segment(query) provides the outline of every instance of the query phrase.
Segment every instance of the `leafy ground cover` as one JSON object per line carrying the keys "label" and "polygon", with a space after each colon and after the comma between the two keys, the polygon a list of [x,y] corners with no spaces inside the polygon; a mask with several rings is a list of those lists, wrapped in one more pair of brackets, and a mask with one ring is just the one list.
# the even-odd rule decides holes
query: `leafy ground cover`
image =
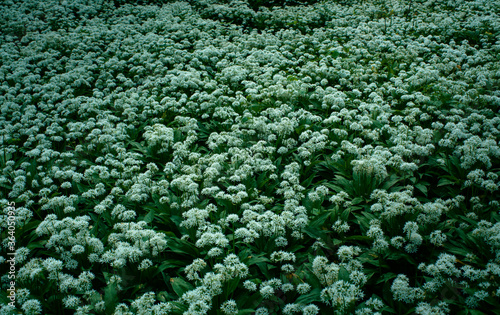
{"label": "leafy ground cover", "polygon": [[[29,0],[4,2],[0,9],[0,130],[1,276],[0,314],[492,314],[500,310],[500,215],[499,210],[500,134],[500,2],[483,0],[429,1],[349,1],[273,2],[277,6],[262,6],[262,1],[127,2],[102,0]],[[15,302],[9,305],[11,237],[8,212],[15,211]]]}

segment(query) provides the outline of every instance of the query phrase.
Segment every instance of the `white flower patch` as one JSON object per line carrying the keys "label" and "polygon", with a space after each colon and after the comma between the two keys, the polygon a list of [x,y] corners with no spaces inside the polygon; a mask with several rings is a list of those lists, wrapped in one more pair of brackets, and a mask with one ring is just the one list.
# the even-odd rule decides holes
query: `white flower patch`
{"label": "white flower patch", "polygon": [[152,126],[146,126],[144,134],[144,137],[148,143],[149,146],[159,146],[158,153],[162,153],[167,151],[172,145],[174,141],[174,133],[173,129],[160,124],[156,124]]}
{"label": "white flower patch", "polygon": [[395,299],[407,303],[411,303],[416,300],[420,300],[424,298],[424,291],[420,288],[412,288],[409,284],[409,280],[407,276],[403,274],[399,274],[393,282],[391,286],[391,291]]}
{"label": "white flower patch", "polygon": [[[1,8],[0,85],[0,193],[3,207],[0,224],[3,235],[9,226],[7,203],[15,202],[15,227],[23,238],[15,252],[20,266],[16,276],[26,288],[16,288],[19,310],[27,314],[48,313],[35,284],[48,278],[49,289],[65,293],[57,303],[76,314],[112,312],[122,314],[210,313],[235,314],[250,307],[237,290],[246,289],[266,300],[286,293],[286,304],[253,305],[255,314],[318,314],[327,306],[337,313],[376,314],[394,302],[421,314],[444,314],[457,307],[487,310],[488,301],[500,293],[493,278],[498,277],[499,228],[496,222],[500,125],[498,83],[498,10],[496,1],[437,1],[407,4],[393,0],[344,4],[333,1],[297,6],[253,8],[251,0],[180,2],[146,6],[117,4],[116,9],[102,1],[11,1]],[[391,295],[377,298],[372,286],[378,275],[369,276],[360,262],[371,258],[370,250],[384,259],[408,254],[419,258],[425,282],[413,288],[414,281],[402,273],[392,280]],[[440,290],[449,285],[464,289],[460,306],[439,301]],[[124,275],[107,275],[97,267],[104,264],[116,271],[138,274],[136,290],[129,289]],[[170,238],[194,245],[189,257],[168,246]],[[141,281],[161,282],[160,271],[172,290],[152,292]],[[489,247],[473,249],[461,239],[462,234]],[[277,265],[264,275],[258,256]],[[292,300],[296,290],[302,300],[315,296],[314,304]],[[38,258],[40,243],[52,254]],[[349,184],[371,188],[353,193]],[[114,308],[112,287],[120,291]],[[319,255],[315,253],[333,254],[335,262]],[[347,179],[341,186],[337,174]],[[6,237],[1,246],[10,246]],[[3,306],[0,313],[12,312]],[[239,281],[248,275],[252,281]],[[288,277],[275,278],[280,272]]]}

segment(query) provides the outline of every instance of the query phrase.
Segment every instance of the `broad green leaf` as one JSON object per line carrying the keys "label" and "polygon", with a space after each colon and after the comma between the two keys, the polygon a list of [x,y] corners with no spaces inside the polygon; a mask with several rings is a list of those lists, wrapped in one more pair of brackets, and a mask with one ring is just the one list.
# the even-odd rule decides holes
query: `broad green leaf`
{"label": "broad green leaf", "polygon": [[383,184],[381,188],[381,189],[386,190],[388,190],[398,182],[402,179],[393,173]]}
{"label": "broad green leaf", "polygon": [[152,210],[144,217],[143,221],[145,221],[147,223],[151,223],[153,220],[155,215],[155,211],[153,210]]}
{"label": "broad green leaf", "polygon": [[170,279],[170,283],[174,291],[179,297],[180,298],[185,293],[189,291],[194,289],[193,285],[186,281],[181,278],[175,277],[177,278],[172,278]]}
{"label": "broad green leaf", "polygon": [[338,280],[349,281],[350,275],[350,274],[344,266],[341,266],[339,272],[338,276]]}
{"label": "broad green leaf", "polygon": [[365,199],[361,197],[357,197],[352,200],[352,205],[357,205],[363,202],[364,200],[365,202]]}
{"label": "broad green leaf", "polygon": [[270,261],[264,254],[260,254],[255,256],[252,255],[248,260],[246,263],[247,266],[251,266],[255,264],[268,262]]}
{"label": "broad green leaf", "polygon": [[326,234],[327,233],[323,230],[321,230],[317,227],[306,226],[303,230],[307,235],[314,239],[323,238]]}
{"label": "broad green leaf", "polygon": [[234,292],[235,291],[237,287],[240,282],[240,280],[239,278],[235,278],[235,279],[230,280],[228,284],[227,283],[227,288],[226,297],[230,294]]}
{"label": "broad green leaf", "polygon": [[114,309],[115,305],[119,303],[118,293],[117,289],[116,284],[109,284],[104,290],[104,299],[106,307],[106,309]]}
{"label": "broad green leaf", "polygon": [[30,242],[26,247],[31,250],[35,248],[45,248],[45,244],[49,241],[45,240],[40,240],[42,241],[34,242]]}
{"label": "broad green leaf", "polygon": [[345,236],[344,241],[350,241],[354,240],[366,242],[371,242],[372,240],[373,239],[367,236],[359,235],[354,235],[356,236],[352,236],[346,237]]}
{"label": "broad green leaf", "polygon": [[414,186],[419,190],[420,190],[426,197],[428,193],[427,188],[424,184],[418,183]]}
{"label": "broad green leaf", "polygon": [[176,268],[187,265],[186,264],[186,261],[178,260],[165,260],[167,261],[163,261],[157,269],[157,273],[161,272],[167,269]]}
{"label": "broad green leaf", "polygon": [[325,211],[325,212],[317,216],[307,225],[312,228],[317,228],[323,225],[324,223],[332,213],[331,211]]}
{"label": "broad green leaf", "polygon": [[167,301],[175,299],[175,296],[172,296],[169,292],[165,291],[161,291],[156,294],[157,299],[161,302],[167,302]]}
{"label": "broad green leaf", "polygon": [[268,269],[269,271],[269,265],[267,263],[263,262],[258,262],[256,264],[262,273],[265,278],[269,278],[269,274]]}
{"label": "broad green leaf", "polygon": [[187,241],[176,238],[168,238],[167,243],[168,247],[174,252],[182,254],[186,254],[193,257],[198,257],[199,251],[197,248],[188,242]]}
{"label": "broad green leaf", "polygon": [[312,174],[312,175],[301,183],[302,186],[306,188],[309,187],[313,180],[317,175],[316,174]]}
{"label": "broad green leaf", "polygon": [[387,273],[383,273],[379,279],[378,279],[376,283],[378,284],[381,283],[385,283],[392,279],[396,278],[398,276],[394,273],[390,272],[385,272]]}
{"label": "broad green leaf", "polygon": [[455,181],[450,180],[445,178],[441,178],[439,181],[437,186],[440,187],[440,186],[453,185],[455,184]]}
{"label": "broad green leaf", "polygon": [[303,304],[305,305],[309,304],[313,302],[320,302],[321,300],[320,296],[321,294],[321,289],[319,288],[315,288],[308,293],[304,295],[302,295],[294,302],[297,303]]}
{"label": "broad green leaf", "polygon": [[242,307],[248,308],[252,307],[256,307],[260,304],[263,299],[263,298],[259,291],[251,295],[246,291],[242,291],[242,294],[238,295],[236,299],[237,304],[241,306]]}

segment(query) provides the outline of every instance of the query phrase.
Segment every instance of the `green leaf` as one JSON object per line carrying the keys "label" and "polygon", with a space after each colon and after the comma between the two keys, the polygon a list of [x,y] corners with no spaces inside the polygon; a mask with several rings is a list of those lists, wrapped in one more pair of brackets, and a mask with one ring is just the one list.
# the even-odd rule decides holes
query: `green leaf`
{"label": "green leaf", "polygon": [[343,188],[337,185],[330,183],[326,183],[323,185],[329,188],[338,193],[344,190],[343,189]]}
{"label": "green leaf", "polygon": [[424,184],[420,183],[416,184],[415,187],[419,190],[426,196],[428,195],[428,191],[426,186]]}
{"label": "green leaf", "polygon": [[170,294],[166,291],[161,291],[157,293],[157,299],[161,302],[166,302],[170,300],[174,300],[176,298]]}
{"label": "green leaf", "polygon": [[227,287],[226,298],[229,294],[234,293],[240,281],[239,277],[234,279],[230,280]]}
{"label": "green leaf", "polygon": [[147,151],[141,144],[135,141],[129,141],[129,144],[135,148],[138,149],[136,150],[142,153],[146,153]]}
{"label": "green leaf", "polygon": [[381,277],[380,276],[376,283],[378,284],[381,283],[385,283],[392,279],[396,278],[398,276],[394,273],[390,272],[384,272]]}
{"label": "green leaf", "polygon": [[307,294],[303,295],[302,295],[294,302],[298,304],[302,304],[306,305],[309,304],[313,302],[320,302],[321,300],[320,296],[321,292],[321,290],[320,288],[316,288]]}
{"label": "green leaf", "polygon": [[318,230],[320,229],[317,227],[306,226],[303,230],[307,235],[314,239],[323,238],[326,234],[326,232],[322,230]]}
{"label": "green leaf", "polygon": [[263,299],[262,294],[261,296],[260,292],[257,292],[252,295],[244,294],[239,295],[237,299],[236,300],[238,305],[241,305],[241,307],[256,307],[260,304]]}
{"label": "green leaf", "polygon": [[30,242],[26,247],[31,250],[35,248],[45,248],[45,244],[49,241],[45,240],[40,240],[42,241],[34,242]]}
{"label": "green leaf", "polygon": [[345,282],[349,281],[350,275],[350,274],[344,266],[341,266],[339,271],[338,278],[340,280],[347,281]]}
{"label": "green leaf", "polygon": [[383,184],[381,188],[381,189],[386,190],[388,190],[398,182],[402,179],[393,173]]}
{"label": "green leaf", "polygon": [[151,223],[153,220],[155,215],[155,211],[153,210],[152,210],[144,217],[143,221],[145,221],[147,223]]}
{"label": "green leaf", "polygon": [[167,261],[163,261],[157,269],[157,273],[159,273],[167,269],[176,268],[180,267],[181,266],[185,266],[186,264],[186,262],[181,260],[165,260]]}
{"label": "green leaf", "polygon": [[171,278],[170,280],[170,284],[171,284],[174,291],[178,296],[180,298],[185,293],[189,291],[194,289],[194,287],[189,283],[181,278],[175,277],[177,278]]}
{"label": "green leaf", "polygon": [[174,314],[181,314],[186,311],[188,310],[188,306],[181,302],[175,301],[169,301],[169,303],[173,306],[174,312]]}
{"label": "green leaf", "polygon": [[439,181],[437,186],[439,187],[442,186],[450,185],[454,185],[456,182],[449,179],[443,178],[442,177]]}
{"label": "green leaf", "polygon": [[104,298],[106,309],[113,309],[117,305],[119,301],[117,288],[116,284],[109,284],[104,290]]}
{"label": "green leaf", "polygon": [[294,253],[304,248],[306,248],[302,245],[296,245],[294,246],[289,248],[288,251]]}
{"label": "green leaf", "polygon": [[269,278],[268,266],[270,266],[266,263],[264,262],[260,262],[256,264],[259,268],[262,273],[262,274],[265,278]]}
{"label": "green leaf", "polygon": [[382,292],[383,296],[383,300],[388,303],[391,308],[394,308],[394,302],[392,293],[391,288],[392,283],[389,281],[388,281],[383,284]]}
{"label": "green leaf", "polygon": [[265,258],[265,254],[261,254],[254,256],[250,256],[250,257],[246,263],[247,266],[249,266],[260,263],[265,263],[270,261],[266,256]]}
{"label": "green leaf", "polygon": [[325,212],[316,216],[308,225],[309,227],[314,228],[318,228],[324,224],[324,223],[332,213],[331,211],[325,211]]}
{"label": "green leaf", "polygon": [[253,313],[256,311],[253,309],[242,309],[244,310],[239,310],[238,313],[238,315],[249,314]]}
{"label": "green leaf", "polygon": [[352,205],[357,205],[363,202],[365,199],[361,197],[357,197],[352,200]]}
{"label": "green leaf", "polygon": [[168,238],[167,244],[168,246],[173,252],[181,254],[185,254],[194,257],[198,257],[199,255],[199,250],[194,246],[188,242],[187,241],[176,238]]}
{"label": "green leaf", "polygon": [[349,241],[353,240],[357,241],[370,242],[372,241],[372,238],[367,236],[359,235],[354,235],[356,236],[352,236],[346,237],[345,236],[344,241]]}
{"label": "green leaf", "polygon": [[397,261],[401,259],[405,259],[406,261],[412,265],[415,265],[416,263],[416,262],[410,255],[403,252],[391,252],[387,257],[388,260],[392,260]]}
{"label": "green leaf", "polygon": [[318,174],[312,174],[312,175],[301,183],[301,187],[302,185],[305,189],[306,188],[311,184],[313,180],[317,175]]}

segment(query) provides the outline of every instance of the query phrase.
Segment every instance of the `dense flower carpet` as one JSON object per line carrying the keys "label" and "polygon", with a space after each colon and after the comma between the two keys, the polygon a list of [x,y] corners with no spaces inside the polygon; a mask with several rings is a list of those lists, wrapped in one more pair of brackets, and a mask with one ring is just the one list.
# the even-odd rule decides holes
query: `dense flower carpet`
{"label": "dense flower carpet", "polygon": [[74,0],[4,0],[0,6],[0,276],[0,314],[218,314],[224,315],[321,314],[500,314],[500,0],[406,0],[314,1],[206,0],[176,1]]}

